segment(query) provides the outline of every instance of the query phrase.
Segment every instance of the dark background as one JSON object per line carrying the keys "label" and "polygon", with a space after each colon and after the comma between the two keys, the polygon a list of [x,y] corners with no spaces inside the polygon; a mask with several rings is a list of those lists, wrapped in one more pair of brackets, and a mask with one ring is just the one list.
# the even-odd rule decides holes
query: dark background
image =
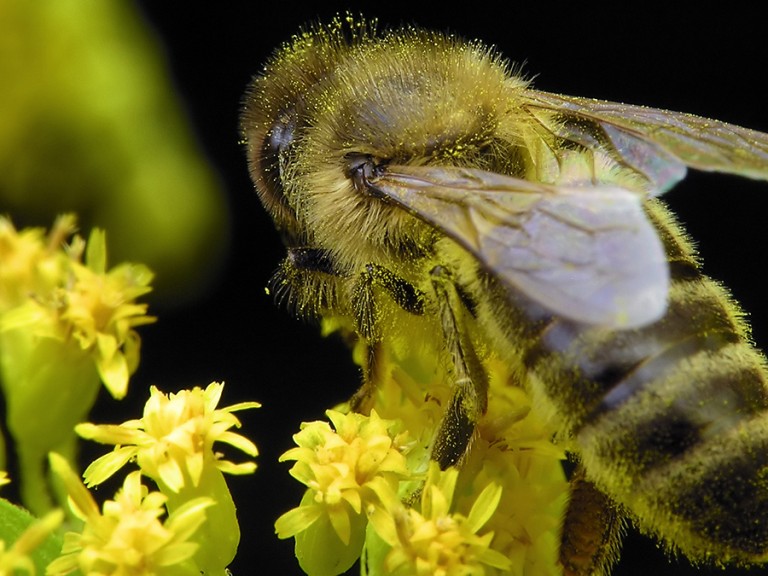
{"label": "dark background", "polygon": [[[522,61],[539,89],[686,111],[768,131],[765,78],[768,64],[764,16],[727,10],[692,13],[671,5],[662,9],[649,4],[607,12],[586,3],[569,3],[566,9],[546,4],[470,2],[451,9],[441,2],[375,3],[326,2],[319,8],[312,3],[229,0],[225,2],[139,2],[166,51],[171,72],[196,127],[201,142],[224,180],[230,204],[233,247],[221,277],[207,297],[187,309],[155,310],[161,321],[143,330],[143,363],[133,382],[131,400],[140,408],[149,383],[170,390],[220,379],[227,382],[223,404],[252,398],[263,403],[262,410],[242,413],[245,431],[261,448],[256,475],[232,479],[243,535],[233,574],[299,574],[290,541],[277,541],[273,534],[273,519],[298,503],[302,490],[276,458],[291,445],[291,437],[301,421],[322,418],[324,409],[352,394],[359,377],[341,343],[320,338],[315,327],[300,323],[275,306],[263,289],[283,253],[278,238],[252,190],[237,132],[239,103],[246,84],[278,44],[288,39],[304,23],[349,9],[376,17],[385,25],[411,23],[488,41],[513,60]],[[699,244],[709,274],[724,281],[752,315],[756,342],[768,343],[768,309],[763,305],[764,219],[768,186],[732,177],[694,173],[666,197]],[[652,541],[631,534],[617,574],[684,574],[691,570],[683,560],[668,560]]]}

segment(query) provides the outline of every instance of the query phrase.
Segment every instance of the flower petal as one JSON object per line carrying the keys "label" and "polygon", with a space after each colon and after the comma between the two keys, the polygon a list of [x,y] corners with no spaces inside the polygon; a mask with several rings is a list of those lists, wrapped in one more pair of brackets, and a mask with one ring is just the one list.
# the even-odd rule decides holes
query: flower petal
{"label": "flower petal", "polygon": [[496,511],[502,495],[502,487],[494,482],[485,487],[475,501],[471,509],[467,520],[469,530],[476,534],[490,519]]}
{"label": "flower petal", "polygon": [[280,516],[275,523],[275,530],[278,538],[283,539],[289,538],[308,528],[311,525],[322,515],[322,510],[320,506],[310,506],[302,505],[287,512]]}
{"label": "flower petal", "polygon": [[136,456],[137,450],[135,446],[125,446],[115,448],[112,452],[105,454],[94,461],[88,466],[83,474],[86,482],[86,486],[91,487],[103,483],[132,459]]}

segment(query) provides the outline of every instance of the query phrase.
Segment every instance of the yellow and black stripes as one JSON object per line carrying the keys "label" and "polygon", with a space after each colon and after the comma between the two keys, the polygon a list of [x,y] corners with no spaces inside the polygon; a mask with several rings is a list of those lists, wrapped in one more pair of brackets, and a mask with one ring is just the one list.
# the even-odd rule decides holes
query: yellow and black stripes
{"label": "yellow and black stripes", "polygon": [[668,311],[659,322],[632,331],[613,331],[552,319],[538,325],[537,336],[522,358],[526,368],[537,376],[530,380],[566,419],[563,432],[574,439],[590,479],[636,514],[643,530],[662,535],[695,561],[710,558],[748,563],[768,557],[768,390],[764,356],[752,346],[738,307],[719,285],[699,272],[691,249],[678,230],[665,229],[673,225],[655,202],[649,209],[660,228],[671,263],[672,277]]}

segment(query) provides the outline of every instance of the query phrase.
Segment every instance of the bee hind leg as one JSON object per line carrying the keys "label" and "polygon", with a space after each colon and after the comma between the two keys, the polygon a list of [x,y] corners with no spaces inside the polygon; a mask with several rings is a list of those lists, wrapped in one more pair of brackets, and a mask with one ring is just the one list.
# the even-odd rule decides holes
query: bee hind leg
{"label": "bee hind leg", "polygon": [[[440,265],[431,270],[431,279],[435,292],[438,312],[443,338],[451,359],[453,392],[433,442],[431,457],[443,469],[458,464],[466,453],[474,434],[477,422],[487,409],[487,377],[467,332],[464,316],[467,306],[449,272]],[[425,295],[417,288],[386,268],[375,264],[368,264],[358,278],[353,289],[352,303],[357,331],[367,344],[368,353],[363,372],[363,384],[350,401],[351,410],[367,413],[377,386],[377,358],[382,339],[381,328],[381,314],[377,306],[376,289],[383,289],[401,309],[415,315],[423,315],[426,309]]]}
{"label": "bee hind leg", "polygon": [[611,569],[618,559],[624,527],[624,517],[614,502],[586,478],[583,468],[579,464],[571,478],[570,502],[563,522],[560,551],[560,561],[563,567],[564,576],[604,576],[610,574]]}

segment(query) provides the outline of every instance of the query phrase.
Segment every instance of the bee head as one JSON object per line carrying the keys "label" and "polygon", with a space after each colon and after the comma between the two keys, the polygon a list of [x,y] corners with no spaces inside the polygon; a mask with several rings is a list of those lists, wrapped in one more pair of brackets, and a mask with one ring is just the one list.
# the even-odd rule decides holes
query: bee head
{"label": "bee head", "polygon": [[391,163],[414,165],[462,165],[514,174],[523,138],[506,128],[515,93],[527,85],[519,77],[510,75],[507,65],[488,48],[446,35],[409,28],[377,34],[372,26],[349,19],[310,29],[282,48],[253,82],[246,96],[241,126],[248,148],[250,171],[261,200],[274,219],[288,246],[310,245],[330,250],[345,258],[365,247],[369,255],[401,251],[403,244],[429,243],[430,229],[406,211],[364,189],[361,168]]}

